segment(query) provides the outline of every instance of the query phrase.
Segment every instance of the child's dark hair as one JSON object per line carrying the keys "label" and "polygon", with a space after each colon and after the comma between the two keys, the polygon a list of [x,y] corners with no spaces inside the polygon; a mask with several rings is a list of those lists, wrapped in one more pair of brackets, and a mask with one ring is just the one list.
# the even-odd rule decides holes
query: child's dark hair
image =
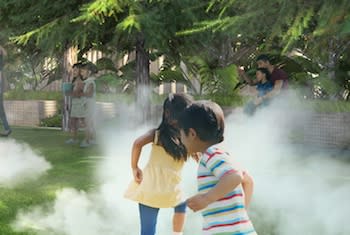
{"label": "child's dark hair", "polygon": [[[82,68],[83,64],[82,62],[78,62],[74,64],[73,64],[72,68],[78,68],[78,69]],[[78,77],[73,77],[72,82],[74,84],[77,78]]]}
{"label": "child's dark hair", "polygon": [[96,65],[91,62],[85,62],[84,64],[83,62],[80,68],[82,69],[86,69],[88,70],[93,74],[97,73],[98,70],[97,69]]}
{"label": "child's dark hair", "polygon": [[170,121],[174,120],[178,120],[180,115],[186,107],[192,103],[193,101],[192,97],[186,94],[170,94],[165,100],[163,104],[163,115],[161,123],[157,129],[159,132],[159,140],[160,144],[166,151],[168,153],[176,160],[187,160],[188,155],[186,149],[180,140],[180,134],[179,129],[170,124]]}
{"label": "child's dark hair", "polygon": [[270,81],[271,75],[268,69],[266,68],[265,68],[259,67],[261,68],[257,68],[256,71],[259,71],[263,73],[263,75],[264,73],[266,78],[269,82]]}
{"label": "child's dark hair", "polygon": [[271,60],[269,56],[265,54],[263,54],[259,55],[256,59],[256,61],[260,61],[259,60],[266,62],[270,62],[271,64]]}
{"label": "child's dark hair", "polygon": [[200,140],[208,142],[214,144],[222,142],[224,139],[224,116],[223,111],[219,105],[213,102],[209,101],[198,101],[187,107],[181,116],[180,121],[180,128],[188,135],[190,127],[195,130]]}
{"label": "child's dark hair", "polygon": [[74,64],[73,64],[72,68],[80,68],[84,65],[83,64],[82,62],[78,62]]}

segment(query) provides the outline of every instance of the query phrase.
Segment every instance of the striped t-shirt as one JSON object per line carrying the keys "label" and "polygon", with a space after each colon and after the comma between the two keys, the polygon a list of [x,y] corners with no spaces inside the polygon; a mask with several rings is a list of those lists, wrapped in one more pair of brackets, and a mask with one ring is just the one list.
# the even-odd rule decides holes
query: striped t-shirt
{"label": "striped t-shirt", "polygon": [[[256,233],[254,228],[247,214],[244,204],[244,198],[242,186],[240,184],[232,191],[217,201],[210,204],[201,212],[204,220],[203,229],[203,234],[212,235],[255,235]],[[216,147],[211,145],[201,157],[198,172],[198,191],[201,193],[206,193],[215,186],[223,175],[232,172],[237,172],[240,170],[229,161],[229,155]]]}

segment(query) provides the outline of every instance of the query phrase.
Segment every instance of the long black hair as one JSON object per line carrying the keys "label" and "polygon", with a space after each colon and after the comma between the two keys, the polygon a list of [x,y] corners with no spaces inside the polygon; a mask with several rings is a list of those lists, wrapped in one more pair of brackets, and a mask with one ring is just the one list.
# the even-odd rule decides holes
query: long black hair
{"label": "long black hair", "polygon": [[176,124],[181,114],[186,107],[193,102],[192,97],[186,94],[181,93],[179,94],[170,94],[165,100],[163,104],[163,111],[162,120],[160,124],[157,129],[159,134],[158,139],[158,144],[162,146],[165,150],[168,153],[176,160],[182,160],[186,161],[188,156],[185,146],[181,143],[180,138],[180,133],[178,128]]}

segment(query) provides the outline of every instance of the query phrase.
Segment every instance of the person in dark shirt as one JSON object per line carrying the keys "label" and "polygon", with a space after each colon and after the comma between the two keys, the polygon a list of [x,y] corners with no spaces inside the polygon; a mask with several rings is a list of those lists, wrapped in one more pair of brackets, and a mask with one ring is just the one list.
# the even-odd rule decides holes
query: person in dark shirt
{"label": "person in dark shirt", "polygon": [[[264,99],[270,99],[279,95],[282,91],[287,89],[288,87],[288,77],[287,73],[283,70],[271,64],[270,58],[267,55],[263,54],[257,57],[256,61],[258,68],[266,68],[270,73],[270,80],[273,84],[273,89],[269,92],[262,96],[257,99],[256,102],[257,104],[262,103]],[[260,82],[259,81],[250,79],[242,69],[239,69],[238,72],[241,77],[250,85],[256,85]]]}

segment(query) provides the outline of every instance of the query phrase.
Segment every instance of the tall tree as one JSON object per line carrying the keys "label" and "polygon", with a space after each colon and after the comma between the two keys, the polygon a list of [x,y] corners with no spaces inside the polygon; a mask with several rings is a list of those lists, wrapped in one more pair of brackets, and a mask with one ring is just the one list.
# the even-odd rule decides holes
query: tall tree
{"label": "tall tree", "polygon": [[[71,48],[74,47],[78,48],[82,51],[86,51],[92,47],[94,42],[97,41],[96,35],[103,39],[108,32],[96,24],[91,24],[89,28],[82,27],[82,24],[71,21],[80,16],[80,10],[86,3],[91,2],[86,0],[60,1],[51,2],[46,0],[32,1],[21,0],[17,1],[5,0],[0,2],[0,22],[2,26],[6,26],[7,34],[7,38],[18,45],[25,54],[31,54],[43,60],[48,57],[54,59],[57,65],[55,69],[56,79],[63,79],[63,81],[68,81],[70,68],[77,59],[72,57]],[[67,123],[63,121],[63,127],[67,129]],[[67,117],[68,113],[64,108],[64,116]],[[100,34],[91,34],[96,31],[100,31]],[[63,118],[65,121],[67,118]]]}
{"label": "tall tree", "polygon": [[[196,10],[202,8],[194,7],[199,1],[191,1],[187,0],[177,1],[124,1],[122,6],[120,1],[105,1],[97,0],[87,5],[81,17],[76,19],[87,23],[94,22],[101,24],[106,24],[106,22],[114,22],[114,36],[108,44],[117,44],[118,49],[122,51],[136,51],[136,84],[138,92],[137,100],[140,106],[147,104],[148,96],[150,92],[146,88],[150,82],[149,65],[151,58],[163,55],[179,57],[181,47],[185,39],[175,34],[180,30],[191,25],[195,18],[192,10],[185,10],[185,6]],[[100,7],[101,2],[108,3],[104,8]],[[190,48],[189,43],[186,48]],[[147,110],[147,108],[142,109]]]}

